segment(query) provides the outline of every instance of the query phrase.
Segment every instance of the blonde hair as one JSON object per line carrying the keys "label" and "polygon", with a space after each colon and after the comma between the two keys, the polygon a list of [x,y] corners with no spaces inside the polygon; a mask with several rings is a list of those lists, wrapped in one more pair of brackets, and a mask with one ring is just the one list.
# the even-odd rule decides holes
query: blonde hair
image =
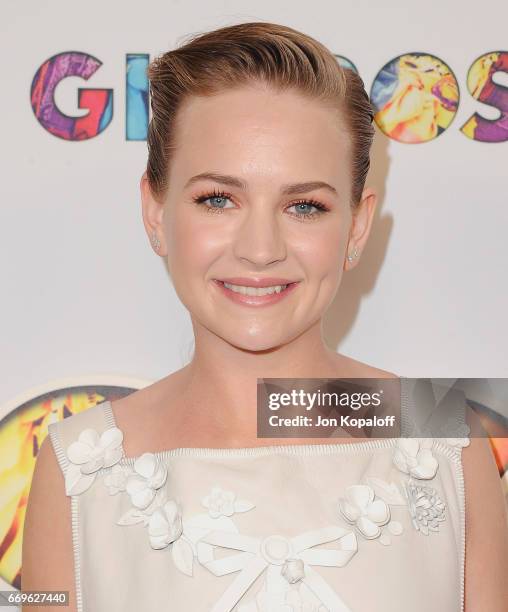
{"label": "blonde hair", "polygon": [[167,181],[169,164],[176,147],[175,137],[177,112],[185,100],[192,96],[209,96],[258,81],[267,83],[277,90],[291,89],[305,96],[319,101],[337,110],[344,123],[351,142],[352,182],[351,206],[359,204],[370,164],[370,150],[374,134],[372,107],[362,79],[355,71],[341,66],[335,56],[322,44],[313,38],[287,26],[265,22],[249,22],[224,27],[208,32],[190,35],[184,44],[155,58],[149,65],[147,70],[150,86],[152,117],[149,124],[147,142],[148,149],[147,176],[152,194],[159,202],[163,199],[168,187]]}

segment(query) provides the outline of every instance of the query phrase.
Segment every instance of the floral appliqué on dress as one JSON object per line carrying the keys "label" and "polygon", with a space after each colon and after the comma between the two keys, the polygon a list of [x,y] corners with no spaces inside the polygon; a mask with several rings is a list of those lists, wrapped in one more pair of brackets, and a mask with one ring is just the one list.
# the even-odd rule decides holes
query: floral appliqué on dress
{"label": "floral appliqu\u00e9 on dress", "polygon": [[[348,486],[338,500],[337,519],[347,525],[332,524],[290,537],[274,533],[261,538],[240,533],[232,517],[236,514],[253,510],[256,506],[249,500],[238,498],[235,492],[215,485],[200,500],[205,512],[184,517],[178,501],[168,498],[164,485],[168,478],[168,468],[156,453],[145,453],[136,459],[133,465],[117,465],[123,455],[121,430],[113,426],[99,435],[94,429],[84,429],[67,450],[69,465],[66,475],[66,490],[68,495],[80,494],[90,487],[101,468],[112,468],[104,477],[104,483],[111,496],[123,492],[129,496],[131,507],[116,521],[119,526],[144,525],[150,545],[155,551],[171,546],[171,554],[176,567],[186,575],[192,576],[195,561],[218,577],[234,572],[238,574],[213,607],[213,612],[231,612],[237,605],[238,612],[305,610],[305,612],[350,611],[346,604],[313,567],[324,566],[344,567],[358,551],[357,534],[366,541],[376,540],[385,546],[391,544],[391,535],[400,536],[404,530],[402,523],[393,519],[390,506],[404,506],[408,508],[409,519],[416,530],[425,536],[437,531],[445,518],[445,505],[435,488],[421,482],[435,479],[439,464],[432,451],[434,441],[430,438],[398,439],[392,455],[393,465],[408,478],[399,485],[371,475],[365,477],[364,482]],[[248,602],[242,599],[252,583],[262,573],[264,578],[261,588]],[[467,430],[462,429],[463,437],[446,439],[450,446],[468,446]],[[232,554],[215,558],[216,547],[229,549]],[[335,542],[334,548],[318,548],[322,544]]]}
{"label": "floral appliqu\u00e9 on dress", "polygon": [[376,539],[380,544],[387,545],[391,544],[391,538],[382,527],[386,526],[388,531],[393,535],[400,535],[404,531],[401,522],[391,520],[390,508],[383,498],[379,497],[371,486],[363,484],[349,486],[346,490],[344,498],[339,500],[339,509],[342,516],[347,522],[355,526],[360,535],[364,538],[370,540]]}
{"label": "floral appliqu\u00e9 on dress", "polygon": [[[445,511],[446,507],[435,488],[421,484],[421,480],[432,480],[436,475],[439,464],[432,451],[434,443],[433,438],[402,438],[397,440],[396,447],[393,454],[393,463],[400,471],[410,476],[403,484],[403,492],[414,528],[422,534],[427,535],[431,532],[439,532],[439,524],[445,520]],[[397,487],[393,483],[391,487]],[[455,441],[458,439],[447,439]]]}
{"label": "floral appliqu\u00e9 on dress", "polygon": [[68,446],[66,454],[69,465],[65,474],[65,489],[67,495],[77,495],[82,493],[90,487],[96,478],[98,470],[114,465],[123,457],[122,443],[123,437],[122,431],[115,427],[105,430],[100,436],[95,429],[89,428],[83,430],[79,435],[78,439]]}

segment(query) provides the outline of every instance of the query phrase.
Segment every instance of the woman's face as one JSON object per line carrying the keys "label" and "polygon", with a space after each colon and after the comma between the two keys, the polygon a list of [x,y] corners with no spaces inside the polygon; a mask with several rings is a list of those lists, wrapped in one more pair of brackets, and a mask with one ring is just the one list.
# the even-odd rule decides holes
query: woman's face
{"label": "woman's face", "polygon": [[[165,255],[176,292],[190,313],[194,327],[201,326],[234,346],[254,351],[272,348],[291,341],[318,322],[334,298],[341,281],[352,221],[350,205],[351,167],[348,137],[335,112],[314,101],[310,101],[293,92],[277,93],[267,88],[253,86],[229,91],[210,97],[193,97],[179,110],[176,140],[178,146],[170,165],[167,196],[162,207],[151,199],[145,184],[144,207],[145,226],[149,232],[155,227],[162,244],[159,254]],[[275,278],[269,285],[293,283],[275,299],[269,297],[250,297],[232,291],[217,281],[234,277],[248,279],[231,284],[253,285],[255,280]],[[206,173],[220,176],[198,177]]]}

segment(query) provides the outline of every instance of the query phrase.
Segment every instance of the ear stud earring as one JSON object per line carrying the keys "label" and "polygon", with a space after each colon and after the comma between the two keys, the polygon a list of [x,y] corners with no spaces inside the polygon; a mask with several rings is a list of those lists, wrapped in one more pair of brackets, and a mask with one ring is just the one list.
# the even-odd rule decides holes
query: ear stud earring
{"label": "ear stud earring", "polygon": [[347,258],[349,262],[352,262],[354,258],[356,258],[358,255],[357,247],[355,247],[352,255],[347,254]]}
{"label": "ear stud earring", "polygon": [[155,250],[158,250],[159,249],[161,244],[159,240],[155,231],[152,232],[151,241],[153,246]]}

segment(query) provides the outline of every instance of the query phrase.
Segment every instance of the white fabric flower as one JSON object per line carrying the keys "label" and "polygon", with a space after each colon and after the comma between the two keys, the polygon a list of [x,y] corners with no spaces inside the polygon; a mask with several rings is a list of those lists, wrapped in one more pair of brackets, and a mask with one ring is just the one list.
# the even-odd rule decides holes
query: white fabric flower
{"label": "white fabric flower", "polygon": [[230,516],[237,512],[244,512],[253,508],[254,504],[246,500],[237,500],[235,492],[225,490],[217,486],[211,488],[211,493],[203,498],[201,502],[204,507],[208,509],[209,515],[213,518],[217,518],[221,516]]}
{"label": "white fabric flower", "polygon": [[345,498],[339,500],[339,508],[342,515],[349,523],[355,525],[361,534],[367,539],[373,539],[379,537],[382,533],[380,527],[390,521],[390,509],[383,499],[375,499],[374,489],[367,485],[350,485],[345,492]]}
{"label": "white fabric flower", "polygon": [[132,504],[137,508],[144,509],[148,507],[155,497],[157,489],[161,487],[165,482],[167,477],[167,468],[154,453],[145,453],[134,461],[134,473],[128,476],[125,488],[131,499]]}
{"label": "white fabric flower", "polygon": [[210,515],[214,518],[224,515],[225,516],[231,516],[234,512],[234,503],[236,495],[233,491],[228,491],[224,490],[219,487],[213,487],[211,493],[202,499],[202,503],[204,507],[208,508]]}
{"label": "white fabric flower", "polygon": [[181,513],[178,506],[174,500],[169,500],[161,507],[156,509],[149,518],[148,527],[148,532],[151,546],[155,549],[160,549],[164,548],[179,538],[183,533]]}
{"label": "white fabric flower", "polygon": [[299,581],[303,578],[305,574],[304,567],[304,563],[302,559],[287,559],[281,569],[281,574],[291,585]]}
{"label": "white fabric flower", "polygon": [[80,494],[89,488],[94,481],[98,470],[114,465],[122,458],[123,454],[122,442],[124,437],[120,429],[114,427],[106,430],[100,434],[94,429],[90,428],[85,429],[79,434],[78,439],[70,444],[66,450],[66,454],[69,464],[65,476],[66,495]]}
{"label": "white fabric flower", "polygon": [[156,491],[153,501],[145,508],[141,509],[137,507],[130,507],[117,521],[117,525],[132,525],[142,523],[145,527],[147,526],[151,515],[155,509],[159,508],[165,504],[167,500],[167,494],[165,489],[161,488]]}
{"label": "white fabric flower", "polygon": [[466,447],[470,445],[470,441],[469,437],[463,437],[459,438],[446,438],[447,444],[454,447]]}
{"label": "white fabric flower", "polygon": [[435,489],[410,482],[406,484],[406,493],[408,500],[408,505],[414,528],[427,536],[430,531],[438,532],[439,528],[439,523],[445,520],[445,504],[441,499]]}
{"label": "white fabric flower", "polygon": [[125,491],[126,484],[128,476],[132,474],[132,471],[129,466],[122,466],[117,464],[112,467],[111,472],[104,477],[104,482],[108,489],[109,494],[112,495],[119,493],[117,492]]}
{"label": "white fabric flower", "polygon": [[466,447],[470,445],[470,440],[469,436],[470,432],[470,428],[466,423],[462,423],[454,426],[454,432],[458,437],[447,437],[446,441],[450,446],[457,447]]}
{"label": "white fabric flower", "polygon": [[419,479],[430,479],[435,476],[439,465],[432,452],[433,438],[398,438],[396,446],[393,455],[393,462],[399,470],[412,476]]}

